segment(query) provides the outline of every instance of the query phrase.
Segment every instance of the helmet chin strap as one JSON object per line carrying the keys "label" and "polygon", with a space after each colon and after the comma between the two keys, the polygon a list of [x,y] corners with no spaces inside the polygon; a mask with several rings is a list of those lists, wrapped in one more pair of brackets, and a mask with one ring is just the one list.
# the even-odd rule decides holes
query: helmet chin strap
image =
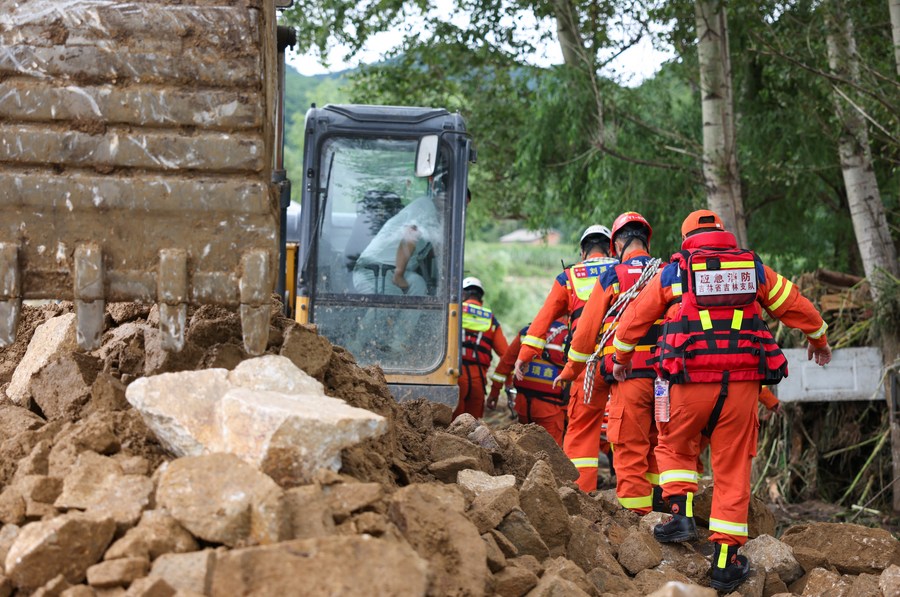
{"label": "helmet chin strap", "polygon": [[646,235],[632,232],[630,233],[625,233],[626,237],[623,247],[620,253],[620,259],[626,253],[629,246],[633,241],[637,240],[641,240],[646,247],[648,243]]}

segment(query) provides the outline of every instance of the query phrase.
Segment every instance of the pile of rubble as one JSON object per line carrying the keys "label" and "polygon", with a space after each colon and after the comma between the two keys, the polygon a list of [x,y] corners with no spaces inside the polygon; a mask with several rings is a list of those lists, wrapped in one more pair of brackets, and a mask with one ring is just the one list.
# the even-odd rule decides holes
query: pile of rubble
{"label": "pile of rubble", "polygon": [[[16,343],[0,354],[0,596],[150,596],[311,594],[567,596],[606,595],[708,595],[709,542],[659,545],[649,532],[663,515],[637,516],[620,508],[611,492],[586,495],[573,484],[576,471],[543,428],[517,425],[495,431],[466,415],[451,422],[450,408],[422,401],[395,403],[378,368],[358,368],[350,354],[317,335],[314,330],[273,314],[267,355],[252,360],[242,351],[239,317],[227,311],[204,306],[192,314],[183,351],[174,355],[161,350],[155,310],[134,305],[110,305],[102,347],[89,355],[77,352],[72,308],[64,304],[25,309]],[[821,523],[792,527],[775,540],[773,518],[763,504],[754,500],[747,547],[754,571],[738,592],[758,597],[778,594],[887,596],[900,594],[900,544],[886,531],[851,525]],[[701,522],[709,516],[711,494],[708,487],[695,500],[695,514]]]}

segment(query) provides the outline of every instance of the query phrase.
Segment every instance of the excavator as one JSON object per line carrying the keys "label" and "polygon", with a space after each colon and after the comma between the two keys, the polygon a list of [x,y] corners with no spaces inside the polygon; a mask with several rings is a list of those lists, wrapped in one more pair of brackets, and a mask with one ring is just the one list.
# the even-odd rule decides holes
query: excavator
{"label": "excavator", "polygon": [[13,343],[24,299],[72,300],[76,311],[78,344],[87,351],[100,345],[106,302],[158,303],[162,345],[173,352],[182,349],[189,305],[213,304],[239,310],[247,353],[260,355],[266,347],[273,292],[281,293],[298,322],[314,324],[326,338],[351,350],[362,365],[381,365],[397,400],[424,397],[455,405],[460,327],[459,311],[468,164],[476,156],[462,118],[443,109],[345,105],[313,106],[307,115],[303,171],[289,173],[303,191],[299,219],[288,218],[291,182],[283,164],[284,54],[294,42],[292,29],[277,26],[277,12],[291,4],[282,0],[235,2],[190,0],[126,3],[115,0],[25,2],[0,0],[0,347]]}

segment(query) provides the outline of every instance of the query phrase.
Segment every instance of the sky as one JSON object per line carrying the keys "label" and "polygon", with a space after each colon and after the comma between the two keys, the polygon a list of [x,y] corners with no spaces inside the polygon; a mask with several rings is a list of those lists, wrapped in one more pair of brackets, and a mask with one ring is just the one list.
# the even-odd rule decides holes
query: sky
{"label": "sky", "polygon": [[[340,71],[356,67],[360,64],[370,64],[383,60],[403,34],[402,30],[409,26],[417,28],[422,21],[421,17],[412,17],[402,27],[372,36],[361,52],[349,59],[345,58],[347,47],[333,46],[327,56],[328,67],[324,66],[313,52],[301,55],[289,50],[286,61],[302,74],[308,76]],[[674,57],[674,52],[657,50],[646,35],[639,43],[627,50],[607,66],[601,73],[606,76],[615,76],[623,85],[636,85],[656,73],[663,62]],[[563,63],[562,55],[557,41],[539,44],[537,53],[530,57],[529,62],[537,67]],[[452,14],[451,21],[461,27],[465,27],[469,18],[464,14],[453,13],[453,0],[438,0],[438,9],[444,14]],[[528,35],[533,39],[537,38],[533,16],[525,15],[532,20],[519,30]],[[545,30],[556,25],[552,22],[539,23],[539,28]]]}

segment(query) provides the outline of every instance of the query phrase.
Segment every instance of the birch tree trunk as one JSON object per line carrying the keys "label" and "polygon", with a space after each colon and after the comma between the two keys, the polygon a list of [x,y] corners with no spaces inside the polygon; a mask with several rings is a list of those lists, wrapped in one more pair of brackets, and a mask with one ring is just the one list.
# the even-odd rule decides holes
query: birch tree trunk
{"label": "birch tree trunk", "polygon": [[889,2],[890,19],[892,28],[892,34],[895,58],[895,65],[899,76],[900,74],[900,0],[888,0]]}
{"label": "birch tree trunk", "polygon": [[[865,272],[874,298],[878,302],[881,286],[880,281],[884,271],[896,274],[898,269],[895,247],[892,240],[873,167],[866,122],[859,109],[837,93],[837,83],[833,83],[835,112],[842,128],[839,140],[839,153],[852,221]],[[845,11],[841,0],[832,0],[825,7],[826,39],[829,64],[832,73],[838,77],[855,83],[859,81],[859,60],[852,21]],[[896,407],[899,397],[892,395],[891,375],[887,375],[885,387],[889,413],[894,479],[900,477],[900,413]],[[881,343],[886,367],[891,367],[897,353],[898,331],[888,329],[881,332]],[[900,487],[896,483],[893,488],[892,510],[900,512]]]}
{"label": "birch tree trunk", "polygon": [[[873,296],[877,301],[879,291],[878,277],[881,270],[897,274],[896,253],[872,164],[872,159],[866,123],[864,117],[857,108],[835,92],[834,97],[835,112],[842,127],[839,142],[839,155],[853,226],[863,263],[865,273],[871,284]],[[845,12],[840,1],[832,1],[826,12],[826,40],[830,70],[835,76],[855,83],[859,82],[859,61],[852,21]],[[847,89],[846,94],[851,94],[853,90]]]}
{"label": "birch tree trunk", "polygon": [[748,242],[737,155],[730,57],[727,30],[727,17],[723,3],[717,0],[696,0],[695,9],[702,101],[703,137],[703,171],[709,207],[721,217],[727,229],[734,233],[740,246],[748,247]]}
{"label": "birch tree trunk", "polygon": [[564,61],[567,66],[574,67],[587,62],[585,49],[578,25],[578,21],[574,6],[570,0],[553,0],[553,10],[557,23],[557,33]]}

